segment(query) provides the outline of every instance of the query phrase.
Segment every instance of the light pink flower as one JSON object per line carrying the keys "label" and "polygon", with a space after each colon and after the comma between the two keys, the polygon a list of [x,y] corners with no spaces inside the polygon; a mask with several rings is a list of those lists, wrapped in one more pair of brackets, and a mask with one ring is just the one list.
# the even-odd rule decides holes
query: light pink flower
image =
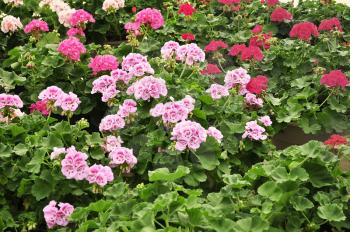
{"label": "light pink flower", "polygon": [[41,91],[38,97],[40,100],[47,101],[54,101],[58,100],[63,93],[64,95],[64,93],[61,88],[60,88],[56,86],[51,86]]}
{"label": "light pink flower", "polygon": [[125,57],[123,58],[122,65],[122,69],[128,72],[131,76],[135,76],[140,77],[138,76],[143,76],[148,73],[149,74],[154,74],[154,71],[150,64],[148,62],[146,57],[140,54],[134,53],[130,53]]}
{"label": "light pink flower", "polygon": [[20,19],[10,15],[8,15],[4,17],[1,23],[1,31],[6,34],[6,33],[13,32],[17,31],[17,30],[22,28],[23,26],[20,20]]}
{"label": "light pink flower", "polygon": [[172,135],[171,139],[175,141],[176,141],[176,143],[175,148],[180,151],[182,151],[186,149],[187,148],[195,150],[199,148],[201,143],[205,142],[207,137],[207,134],[205,129],[198,123],[190,121],[183,121],[181,122],[176,124],[171,134]]}
{"label": "light pink flower", "polygon": [[223,136],[220,130],[219,130],[214,127],[209,127],[207,130],[207,135],[211,137],[212,137],[217,140],[218,143],[222,143],[221,142],[223,138]]}
{"label": "light pink flower", "polygon": [[117,81],[121,81],[125,83],[126,84],[128,84],[132,77],[133,76],[129,74],[125,71],[121,69],[116,69],[111,72],[111,76]]}
{"label": "light pink flower", "polygon": [[199,62],[204,62],[205,58],[205,54],[204,51],[195,44],[193,43],[189,44],[183,45],[176,49],[176,59],[185,63],[186,64],[191,66]]}
{"label": "light pink flower", "polygon": [[229,92],[226,86],[225,86],[218,84],[212,84],[208,90],[205,92],[210,93],[210,94],[213,99],[220,99],[225,96],[229,96]]}
{"label": "light pink flower", "polygon": [[71,38],[66,39],[61,42],[60,43],[57,50],[58,50],[58,52],[70,59],[74,61],[79,61],[80,59],[81,54],[82,54],[86,53],[86,49],[82,43],[78,39],[74,37],[69,37]]}
{"label": "light pink flower", "polygon": [[102,101],[105,102],[106,102],[117,95],[120,91],[116,89],[116,79],[110,76],[104,75],[93,81],[93,87],[91,93],[92,94],[94,94],[98,92],[102,94]]}
{"label": "light pink flower", "polygon": [[56,159],[58,158],[60,154],[64,154],[66,153],[66,149],[63,147],[64,148],[60,148],[54,147],[53,150],[53,152],[51,152],[50,157],[51,160]]}
{"label": "light pink flower", "polygon": [[49,31],[48,24],[44,21],[39,19],[35,19],[30,22],[24,27],[24,31],[26,34],[31,33],[34,31],[47,32]]}
{"label": "light pink flower", "polygon": [[86,179],[87,179],[90,184],[96,183],[97,184],[102,187],[106,185],[107,183],[112,181],[114,180],[114,176],[112,171],[110,167],[101,165],[100,165],[95,164],[88,168],[88,174]]}
{"label": "light pink flower", "polygon": [[155,107],[151,108],[150,113],[151,116],[154,117],[158,117],[163,115],[164,111],[164,104],[162,103],[158,103]]}
{"label": "light pink flower", "polygon": [[68,223],[68,219],[73,212],[74,208],[71,204],[67,203],[62,203],[62,202],[58,204],[58,208],[56,205],[56,201],[51,201],[48,205],[43,208],[44,217],[48,227],[50,229],[56,226],[56,225],[63,226],[67,226],[69,222]]}
{"label": "light pink flower", "polygon": [[23,103],[19,96],[18,95],[14,95],[6,94],[2,93],[4,94],[0,94],[0,109],[4,108],[5,107],[10,107],[21,108],[23,107]]}
{"label": "light pink flower", "polygon": [[186,95],[181,101],[187,109],[191,112],[192,112],[195,107],[195,99],[190,96],[191,95]]}
{"label": "light pink flower", "polygon": [[61,107],[63,111],[68,111],[72,112],[76,111],[76,110],[81,102],[77,95],[71,92],[68,93],[70,94],[63,93],[65,94],[61,94],[59,98],[56,101],[54,105],[57,107]]}
{"label": "light pink flower", "polygon": [[125,164],[127,165],[126,172],[129,172],[131,168],[133,168],[137,163],[137,158],[133,155],[133,151],[134,150],[123,147],[118,147],[113,150],[113,151],[109,153],[109,159],[111,160],[109,164],[112,167],[116,167]]}
{"label": "light pink flower", "polygon": [[169,41],[165,43],[161,49],[161,55],[163,59],[167,60],[172,58],[175,54],[178,47],[180,47],[179,43],[178,43],[174,41]]}
{"label": "light pink flower", "polygon": [[249,106],[255,107],[259,107],[259,108],[263,106],[263,101],[262,99],[257,97],[256,95],[251,93],[247,93],[245,96],[245,103]]}
{"label": "light pink flower", "polygon": [[251,78],[247,71],[243,68],[238,68],[231,71],[228,71],[225,77],[224,83],[225,81],[225,86],[229,89],[230,89],[236,86],[244,86],[248,84]]}
{"label": "light pink flower", "polygon": [[95,23],[95,19],[94,18],[91,14],[86,11],[82,9],[78,9],[80,10],[76,10],[71,16],[70,20],[70,24],[74,27],[80,27],[85,24],[89,22],[94,23]]}
{"label": "light pink flower", "polygon": [[252,140],[265,140],[267,139],[267,135],[263,133],[265,133],[265,129],[257,124],[257,123],[256,119],[255,121],[251,121],[246,123],[244,135],[243,133],[242,137],[243,139],[248,138]]}
{"label": "light pink flower", "polygon": [[121,9],[119,8],[124,8],[125,4],[125,1],[123,0],[104,0],[102,7],[103,10],[106,11],[113,11]]}
{"label": "light pink flower", "polygon": [[68,179],[82,180],[86,178],[88,167],[86,160],[87,160],[88,156],[84,153],[77,151],[74,146],[71,147],[66,149],[66,153],[65,157],[61,162],[62,167],[61,168],[62,174]]}
{"label": "light pink flower", "polygon": [[103,150],[107,152],[112,152],[115,148],[120,147],[123,142],[121,138],[118,135],[118,137],[110,135],[104,139],[104,143],[102,145]]}
{"label": "light pink flower", "polygon": [[162,15],[160,11],[156,9],[150,8],[146,8],[137,13],[135,17],[135,22],[136,22],[140,24],[145,24],[150,25],[151,28],[156,30],[157,29],[158,29],[164,25],[164,20]]}
{"label": "light pink flower", "polygon": [[102,132],[108,132],[106,131],[112,132],[125,127],[125,123],[124,119],[120,116],[116,114],[112,115],[108,115],[103,118],[99,126],[99,130]]}
{"label": "light pink flower", "polygon": [[85,37],[85,35],[84,31],[80,28],[71,28],[66,32],[68,33],[66,33],[68,37],[74,37],[78,35],[78,36]]}
{"label": "light pink flower", "polygon": [[118,111],[117,114],[124,118],[127,117],[132,114],[136,113],[137,109],[137,104],[134,100],[130,99],[126,99],[121,106],[120,106]]}
{"label": "light pink flower", "polygon": [[263,116],[258,119],[261,123],[263,123],[264,126],[271,126],[272,124],[272,122],[269,116]]}
{"label": "light pink flower", "polygon": [[116,57],[112,55],[97,55],[97,56],[91,59],[89,64],[88,67],[92,69],[93,73],[93,75],[95,75],[99,72],[107,71],[111,71],[118,68],[118,62]]}
{"label": "light pink flower", "polygon": [[163,79],[159,78],[156,78],[152,76],[146,76],[139,80],[138,80],[131,85],[127,90],[127,94],[129,95],[133,95],[137,99],[150,100],[150,98],[159,98],[162,96],[166,96],[168,91],[167,90],[166,83]]}

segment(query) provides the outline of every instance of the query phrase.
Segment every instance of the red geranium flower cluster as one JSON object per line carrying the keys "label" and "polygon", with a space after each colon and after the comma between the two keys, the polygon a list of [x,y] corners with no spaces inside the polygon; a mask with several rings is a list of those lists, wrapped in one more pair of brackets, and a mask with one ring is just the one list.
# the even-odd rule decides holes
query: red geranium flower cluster
{"label": "red geranium flower cluster", "polygon": [[270,39],[272,34],[270,31],[267,35],[266,33],[260,35],[256,35],[252,37],[251,38],[249,44],[251,46],[255,46],[266,49],[269,49],[271,44],[269,43],[269,39]]}
{"label": "red geranium flower cluster", "polygon": [[244,61],[252,60],[253,59],[257,61],[261,61],[264,57],[264,56],[260,48],[256,46],[250,46],[246,47],[246,45],[242,44],[236,44],[230,49],[229,54],[231,56],[236,56],[240,55],[241,56],[241,60]]}
{"label": "red geranium flower cluster", "polygon": [[218,0],[219,3],[226,5],[239,4],[240,2],[240,0]]}
{"label": "red geranium flower cluster", "polygon": [[182,4],[180,5],[178,13],[180,14],[184,14],[186,16],[192,16],[192,14],[196,11],[194,7],[190,4],[188,3],[184,3],[186,4]]}
{"label": "red geranium flower cluster", "polygon": [[207,64],[206,68],[200,71],[202,72],[199,72],[203,75],[211,75],[220,74],[222,72],[216,64],[209,64],[211,63]]}
{"label": "red geranium flower cluster", "polygon": [[228,48],[228,45],[224,42],[221,40],[213,40],[204,48],[205,52],[213,52],[219,50],[221,48],[225,49]]}
{"label": "red geranium flower cluster", "polygon": [[258,34],[262,32],[263,30],[263,26],[261,25],[257,25],[251,30],[253,34]]}
{"label": "red geranium flower cluster", "polygon": [[318,37],[319,35],[319,33],[316,25],[310,22],[304,22],[296,24],[295,24],[292,28],[289,34],[291,38],[299,38],[300,40],[309,41],[310,41],[311,37],[311,36]]}
{"label": "red geranium flower cluster", "polygon": [[319,31],[326,31],[337,30],[341,32],[343,31],[340,21],[336,17],[332,17],[334,18],[322,20],[318,28]]}
{"label": "red geranium flower cluster", "polygon": [[272,12],[270,16],[270,20],[273,22],[287,22],[292,20],[293,19],[293,15],[290,12],[283,8],[279,7]]}
{"label": "red geranium flower cluster", "polygon": [[340,70],[334,70],[329,73],[324,75],[323,75],[320,81],[320,84],[324,85],[330,88],[335,88],[339,87],[344,88],[349,84],[349,81],[346,75]]}
{"label": "red geranium flower cluster", "polygon": [[42,101],[37,101],[37,102],[30,105],[29,110],[30,108],[30,113],[32,113],[36,111],[40,112],[42,115],[47,116],[49,115],[50,111],[47,106],[47,101],[45,100],[40,100]]}
{"label": "red geranium flower cluster", "polygon": [[260,94],[267,89],[268,85],[268,79],[267,77],[262,75],[259,75],[254,78],[251,79],[246,86],[246,89],[251,93],[256,94]]}
{"label": "red geranium flower cluster", "polygon": [[268,7],[271,7],[277,4],[279,4],[279,0],[261,0],[262,5],[263,4],[267,4]]}
{"label": "red geranium flower cluster", "polygon": [[324,144],[329,146],[333,148],[336,146],[341,145],[346,145],[348,143],[347,138],[346,138],[342,136],[337,134],[332,134],[334,135],[331,135],[329,139],[325,141],[324,140]]}
{"label": "red geranium flower cluster", "polygon": [[195,40],[195,36],[191,33],[185,33],[181,35],[181,38],[184,40],[191,41]]}

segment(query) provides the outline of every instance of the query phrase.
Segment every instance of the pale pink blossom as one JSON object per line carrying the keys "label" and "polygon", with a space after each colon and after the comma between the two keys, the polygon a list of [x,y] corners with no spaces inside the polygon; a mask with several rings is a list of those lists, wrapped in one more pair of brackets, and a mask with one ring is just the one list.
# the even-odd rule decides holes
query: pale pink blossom
{"label": "pale pink blossom", "polygon": [[176,59],[185,63],[186,64],[191,66],[199,62],[204,62],[205,58],[205,54],[204,51],[195,44],[193,43],[189,44],[186,44],[181,46],[176,49]]}
{"label": "pale pink blossom", "polygon": [[149,74],[154,74],[154,71],[150,64],[148,62],[146,57],[140,54],[136,53],[130,53],[125,57],[123,58],[122,65],[122,69],[126,71],[132,76],[138,76],[136,77],[142,76],[148,73]]}
{"label": "pale pink blossom", "polygon": [[219,142],[220,144],[223,138],[223,136],[221,132],[221,131],[214,127],[209,127],[207,130],[207,135],[211,137],[212,137],[217,140],[218,144]]}
{"label": "pale pink blossom", "polygon": [[64,148],[60,148],[54,147],[53,150],[53,152],[51,152],[50,157],[51,160],[56,159],[60,156],[58,155],[64,154],[66,153],[66,149],[63,147]]}
{"label": "pale pink blossom", "polygon": [[10,107],[21,108],[23,107],[23,103],[19,96],[17,95],[6,94],[2,93],[1,95],[0,93],[0,109],[4,108],[5,107]]}
{"label": "pale pink blossom", "polygon": [[47,101],[54,101],[58,100],[63,93],[64,95],[64,93],[61,88],[60,88],[56,86],[51,86],[41,91],[38,97],[40,100]]}
{"label": "pale pink blossom", "polygon": [[169,41],[165,43],[161,49],[161,55],[163,59],[167,60],[172,58],[175,54],[178,47],[180,47],[179,43],[178,43],[174,41]]}
{"label": "pale pink blossom", "polygon": [[120,147],[123,142],[121,138],[119,136],[117,137],[112,135],[108,135],[104,140],[104,143],[102,145],[103,150],[107,152],[112,152],[115,148]]}
{"label": "pale pink blossom", "polygon": [[103,118],[99,126],[99,130],[102,132],[112,132],[125,127],[125,123],[124,119],[120,116],[116,114],[112,114],[114,115],[108,115]]}
{"label": "pale pink blossom", "polygon": [[121,69],[116,69],[111,72],[111,76],[117,81],[120,81],[126,83],[124,84],[128,84],[132,77],[133,76],[129,74],[125,71]]}
{"label": "pale pink blossom", "polygon": [[104,0],[102,7],[103,10],[106,11],[115,11],[121,9],[119,8],[124,8],[125,4],[125,1],[123,0]]}
{"label": "pale pink blossom", "polygon": [[62,203],[62,202],[58,204],[58,208],[56,205],[57,205],[56,201],[51,201],[48,205],[43,208],[44,217],[48,227],[50,229],[56,226],[56,225],[61,226],[67,226],[69,222],[68,219],[73,212],[74,208],[71,204],[67,203]]}
{"label": "pale pink blossom", "polygon": [[10,15],[8,15],[4,17],[1,23],[1,30],[3,33],[7,33],[11,32],[11,33],[15,32],[23,27],[22,23],[21,23],[20,19]]}
{"label": "pale pink blossom", "polygon": [[264,126],[271,126],[272,124],[272,122],[269,116],[263,116],[258,119],[260,123],[261,122]]}
{"label": "pale pink blossom", "polygon": [[81,102],[77,95],[71,92],[70,91],[67,95],[66,93],[60,95],[60,96],[56,101],[54,105],[54,106],[62,108],[63,111],[68,111],[72,112],[76,111],[76,110]]}
{"label": "pale pink blossom", "polygon": [[165,80],[151,76],[146,76],[139,80],[138,80],[131,85],[127,90],[127,94],[130,95],[134,95],[135,99],[151,100],[149,99],[154,98],[156,99],[161,97],[162,96],[166,96],[168,91],[167,90],[166,84]]}
{"label": "pale pink blossom", "polygon": [[134,150],[123,147],[118,147],[113,150],[113,151],[109,153],[109,157],[110,161],[109,165],[112,167],[116,167],[125,164],[127,165],[126,170],[126,172],[129,172],[131,168],[133,168],[137,163],[137,158],[133,155],[133,151]]}
{"label": "pale pink blossom", "polygon": [[98,185],[103,187],[104,186],[109,182],[113,181],[114,180],[114,176],[112,171],[110,167],[101,165],[99,165],[95,164],[88,168],[88,173],[86,178],[90,184],[96,183]]}
{"label": "pale pink blossom", "polygon": [[252,140],[265,140],[267,139],[267,135],[265,133],[265,128],[262,127],[258,125],[256,119],[255,121],[251,121],[246,123],[244,135],[243,133],[242,137],[243,139],[248,138]]}
{"label": "pale pink blossom", "polygon": [[251,78],[247,71],[243,68],[238,68],[231,71],[228,71],[224,79],[225,85],[228,89],[230,89],[236,86],[244,86],[249,83],[249,82]]}
{"label": "pale pink blossom", "polygon": [[263,100],[255,95],[256,94],[248,93],[245,96],[245,102],[248,106],[257,107],[261,108],[263,105]]}
{"label": "pale pink blossom", "polygon": [[136,113],[137,109],[137,104],[134,100],[130,99],[126,99],[121,106],[120,106],[118,111],[117,114],[124,118],[127,117],[132,114]]}
{"label": "pale pink blossom", "polygon": [[92,94],[94,94],[98,92],[102,94],[102,101],[105,102],[115,97],[120,91],[116,89],[116,79],[110,76],[104,75],[93,81],[93,87],[91,93]]}
{"label": "pale pink blossom", "polygon": [[218,84],[212,84],[208,90],[206,92],[210,94],[213,99],[220,99],[225,96],[229,96],[229,92],[226,86],[225,86]]}
{"label": "pale pink blossom", "polygon": [[153,117],[158,117],[163,115],[164,111],[164,104],[162,103],[158,103],[158,104],[154,106],[156,107],[151,108],[150,111],[150,115]]}
{"label": "pale pink blossom", "polygon": [[176,124],[171,134],[172,135],[171,139],[175,141],[176,141],[176,143],[175,148],[180,151],[182,151],[186,149],[187,148],[195,150],[199,148],[201,143],[205,142],[207,137],[207,134],[205,129],[198,123],[190,121],[183,121]]}
{"label": "pale pink blossom", "polygon": [[82,180],[86,178],[88,167],[87,163],[86,161],[88,157],[85,153],[77,151],[74,146],[71,147],[66,149],[66,153],[65,157],[61,162],[62,167],[61,168],[62,174],[68,179]]}
{"label": "pale pink blossom", "polygon": [[186,95],[181,101],[187,109],[191,112],[192,112],[195,107],[195,99],[189,95]]}

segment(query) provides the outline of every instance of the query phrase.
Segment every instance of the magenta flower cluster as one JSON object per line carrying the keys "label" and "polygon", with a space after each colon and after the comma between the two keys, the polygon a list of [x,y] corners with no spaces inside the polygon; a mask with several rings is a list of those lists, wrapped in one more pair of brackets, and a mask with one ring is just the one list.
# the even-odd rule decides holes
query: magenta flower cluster
{"label": "magenta flower cluster", "polygon": [[50,31],[49,30],[48,24],[44,21],[39,19],[35,19],[30,22],[24,27],[24,31],[26,34],[31,33],[35,31],[46,32]]}
{"label": "magenta flower cluster", "polygon": [[57,202],[55,201],[50,201],[48,205],[43,208],[44,217],[48,227],[50,229],[56,226],[64,226],[68,225],[68,220],[69,216],[73,213],[74,209],[74,208],[71,204],[67,203],[59,203],[57,208]]}
{"label": "magenta flower cluster", "polygon": [[118,62],[116,57],[112,55],[97,55],[97,56],[91,59],[89,64],[88,67],[92,69],[93,73],[93,75],[95,75],[99,72],[107,71],[111,71],[118,68]]}
{"label": "magenta flower cluster", "polygon": [[135,21],[126,23],[124,27],[126,30],[136,35],[140,35],[141,34],[140,29],[141,25],[149,25],[152,29],[156,30],[163,26],[164,24],[164,19],[160,11],[156,9],[150,8],[146,8],[137,13],[135,17]]}
{"label": "magenta flower cluster", "polygon": [[71,26],[76,27],[81,27],[87,23],[89,22],[94,23],[95,23],[95,19],[94,18],[91,14],[86,11],[82,9],[78,9],[80,10],[76,10],[71,16],[69,21],[70,21]]}
{"label": "magenta flower cluster", "polygon": [[59,43],[57,51],[69,59],[75,61],[79,61],[80,59],[81,54],[82,54],[86,53],[86,49],[82,43],[81,44],[80,40],[74,37],[68,37],[70,38],[66,39]]}

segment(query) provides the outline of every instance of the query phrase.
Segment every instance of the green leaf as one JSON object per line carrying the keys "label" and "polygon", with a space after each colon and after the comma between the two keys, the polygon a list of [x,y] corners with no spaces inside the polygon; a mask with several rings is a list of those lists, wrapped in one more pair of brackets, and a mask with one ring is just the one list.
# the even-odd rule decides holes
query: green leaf
{"label": "green leaf", "polygon": [[310,200],[306,198],[301,196],[296,196],[298,197],[292,197],[290,201],[294,208],[298,211],[305,211],[307,209],[314,207],[314,205]]}
{"label": "green leaf", "polygon": [[267,231],[269,228],[269,224],[265,221],[263,220],[259,217],[258,216],[254,216],[254,217],[245,218],[238,221],[237,221],[235,226],[234,227],[234,231],[239,232],[260,232]]}
{"label": "green leaf", "polygon": [[6,146],[5,144],[0,143],[0,158],[6,158],[11,157],[11,153],[12,151],[10,146]]}
{"label": "green leaf", "polygon": [[44,151],[40,149],[36,150],[33,157],[29,163],[27,163],[26,167],[29,172],[34,173],[39,173],[40,171],[41,165],[44,161],[45,153],[45,151]]}
{"label": "green leaf", "polygon": [[208,137],[205,143],[201,144],[201,147],[194,152],[195,156],[197,157],[201,164],[203,168],[207,170],[211,170],[216,169],[214,168],[220,164],[220,163],[218,159],[218,154],[219,154],[221,149],[220,149],[219,145],[215,139],[211,137]]}
{"label": "green leaf", "polygon": [[196,109],[192,111],[193,115],[200,119],[206,120],[207,119],[206,114],[205,112],[199,109]]}
{"label": "green leaf", "polygon": [[306,171],[307,171],[309,175],[310,181],[314,187],[318,187],[318,188],[326,186],[329,186],[334,184],[336,180],[331,175],[326,167],[316,163],[307,163],[303,165]]}
{"label": "green leaf", "polygon": [[43,142],[43,146],[44,146],[50,149],[54,147],[62,147],[63,145],[63,144],[60,138],[58,138],[58,135],[52,134],[51,134],[46,138],[45,138]]}
{"label": "green leaf", "polygon": [[281,198],[283,194],[282,190],[278,186],[275,182],[271,181],[269,181],[265,183],[258,188],[258,193],[262,196],[266,197],[273,201],[279,201]]}
{"label": "green leaf", "polygon": [[317,214],[320,218],[330,221],[335,221],[339,222],[340,221],[344,221],[346,218],[341,207],[339,205],[335,204],[329,204],[325,205],[318,207]]}
{"label": "green leaf", "polygon": [[51,192],[52,189],[51,188],[50,183],[46,181],[41,179],[37,179],[32,187],[31,192],[32,194],[36,199],[38,201],[44,198],[49,196]]}
{"label": "green leaf", "polygon": [[15,85],[20,85],[27,80],[25,79],[27,78],[18,75],[14,72],[10,72],[3,70],[5,69],[0,68],[0,87],[4,88],[7,92],[8,91],[15,88],[17,86]]}
{"label": "green leaf", "polygon": [[182,166],[178,166],[175,172],[174,173],[170,173],[168,168],[160,168],[153,171],[148,171],[149,181],[153,182],[154,181],[174,181],[180,178],[185,176],[190,173],[190,169],[187,167]]}
{"label": "green leaf", "polygon": [[16,145],[13,150],[15,153],[16,154],[20,156],[22,156],[26,154],[28,150],[28,149],[25,144],[19,143],[21,144]]}

